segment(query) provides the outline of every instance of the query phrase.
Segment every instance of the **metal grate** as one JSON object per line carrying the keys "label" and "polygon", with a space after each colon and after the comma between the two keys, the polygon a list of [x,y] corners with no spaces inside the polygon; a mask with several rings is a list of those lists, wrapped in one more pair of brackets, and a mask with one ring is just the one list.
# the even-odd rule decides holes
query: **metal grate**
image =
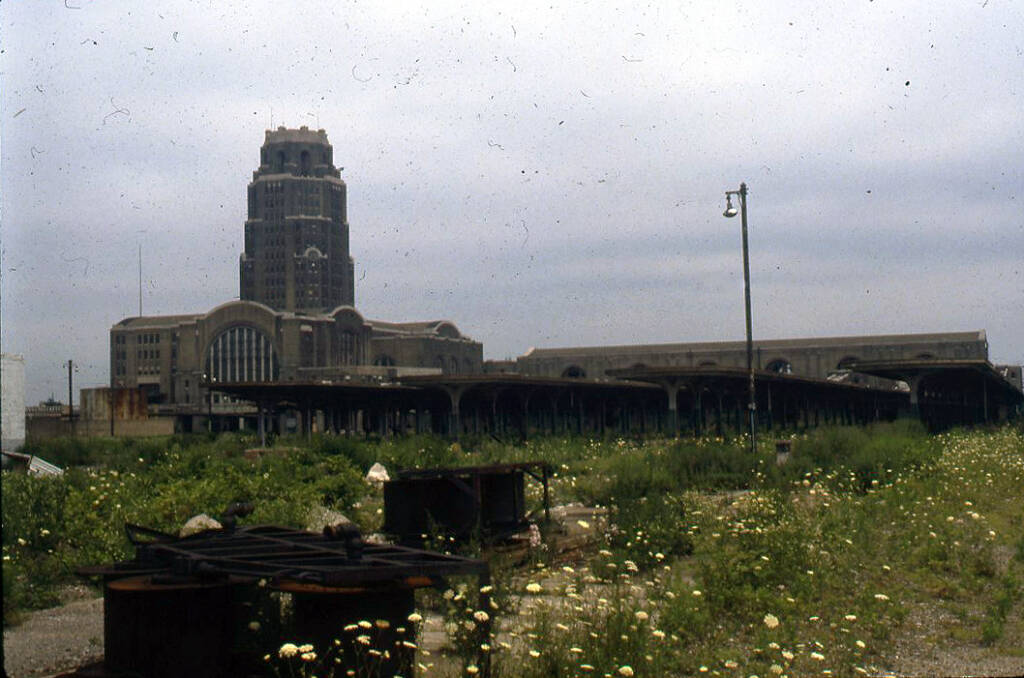
{"label": "metal grate", "polygon": [[87,568],[81,574],[119,577],[146,574],[167,574],[198,577],[223,575],[252,578],[264,578],[276,582],[294,581],[333,587],[373,585],[413,577],[437,578],[448,575],[486,573],[488,564],[478,560],[399,546],[364,543],[359,540],[358,533],[332,534],[330,528],[322,534],[273,526],[242,527],[232,531],[214,530],[180,538],[132,525],[125,525],[129,538],[136,547],[135,559],[105,567]]}

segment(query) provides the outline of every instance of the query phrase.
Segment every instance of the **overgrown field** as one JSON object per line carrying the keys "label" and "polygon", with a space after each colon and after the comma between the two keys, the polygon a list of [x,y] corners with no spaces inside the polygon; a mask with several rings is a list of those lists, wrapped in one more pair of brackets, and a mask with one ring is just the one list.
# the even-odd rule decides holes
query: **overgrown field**
{"label": "overgrown field", "polygon": [[[1024,663],[1024,655],[1011,639],[1024,638],[1024,432],[1010,428],[929,436],[914,426],[824,429],[796,438],[787,464],[779,467],[771,450],[752,459],[741,440],[618,440],[546,439],[520,444],[416,438],[374,442],[339,438],[276,441],[277,451],[249,461],[242,453],[256,441],[239,437],[60,442],[32,452],[70,468],[62,478],[39,478],[3,473],[3,573],[5,626],[26,610],[55,603],[60,585],[74,580],[73,569],[129,556],[122,525],[127,521],[173,532],[195,513],[217,514],[231,501],[252,500],[257,510],[246,522],[305,526],[312,507],[323,506],[346,513],[369,532],[379,525],[379,496],[361,477],[375,460],[390,468],[467,465],[505,461],[546,460],[558,470],[552,484],[553,502],[607,507],[608,524],[583,521],[577,528],[594,531],[594,547],[568,561],[557,560],[543,544],[533,550],[531,564],[495,574],[496,609],[474,611],[475,592],[462,588],[423,601],[444,614],[456,660],[443,663],[421,655],[421,674],[474,672],[481,660],[473,630],[485,612],[496,635],[485,642],[494,676],[872,675],[891,667],[894,639],[909,616],[924,605],[954,616],[959,622],[930,639],[984,646]],[[327,647],[280,656],[273,646],[269,662],[282,674],[330,675],[333,657]]]}

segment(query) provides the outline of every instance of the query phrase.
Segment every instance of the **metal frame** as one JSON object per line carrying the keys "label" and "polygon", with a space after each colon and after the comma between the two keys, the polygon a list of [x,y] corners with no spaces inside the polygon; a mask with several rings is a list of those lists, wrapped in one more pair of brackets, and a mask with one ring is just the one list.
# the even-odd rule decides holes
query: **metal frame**
{"label": "metal frame", "polygon": [[371,585],[403,580],[428,578],[432,580],[446,575],[487,573],[489,567],[485,561],[394,545],[361,543],[358,554],[353,553],[349,542],[334,540],[322,534],[273,526],[254,526],[240,528],[234,531],[211,530],[180,539],[146,528],[125,525],[128,531],[153,537],[153,541],[146,542],[130,539],[136,546],[136,559],[107,566],[80,569],[79,573],[88,576],[120,577],[159,573],[200,577],[231,576],[256,579],[267,578],[271,583],[298,582],[334,587]]}

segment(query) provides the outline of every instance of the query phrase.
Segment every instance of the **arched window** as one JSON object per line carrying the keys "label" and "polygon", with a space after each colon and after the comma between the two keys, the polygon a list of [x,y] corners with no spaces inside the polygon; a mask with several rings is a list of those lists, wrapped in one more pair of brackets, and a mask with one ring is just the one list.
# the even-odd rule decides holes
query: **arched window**
{"label": "arched window", "polygon": [[278,151],[276,155],[276,160],[274,168],[275,172],[280,173],[284,172],[285,160],[285,155],[284,151]]}
{"label": "arched window", "polygon": [[782,374],[791,374],[793,370],[790,362],[783,358],[782,358],[771,361],[766,367],[767,371]]}
{"label": "arched window", "polygon": [[247,326],[234,326],[223,331],[212,341],[207,351],[205,363],[205,371],[207,379],[217,382],[257,382],[276,381],[279,377],[279,368],[278,361],[272,341],[260,330]]}
{"label": "arched window", "polygon": [[855,356],[846,356],[840,360],[837,364],[837,369],[850,369],[855,363],[859,361],[859,358]]}
{"label": "arched window", "polygon": [[358,364],[358,355],[359,343],[356,333],[350,330],[342,330],[339,336],[339,364],[344,365],[351,365]]}
{"label": "arched window", "polygon": [[304,176],[309,176],[311,169],[311,165],[310,154],[308,150],[303,150],[300,155],[300,174]]}
{"label": "arched window", "polygon": [[581,367],[577,365],[571,365],[563,371],[561,376],[564,378],[586,378],[586,371]]}

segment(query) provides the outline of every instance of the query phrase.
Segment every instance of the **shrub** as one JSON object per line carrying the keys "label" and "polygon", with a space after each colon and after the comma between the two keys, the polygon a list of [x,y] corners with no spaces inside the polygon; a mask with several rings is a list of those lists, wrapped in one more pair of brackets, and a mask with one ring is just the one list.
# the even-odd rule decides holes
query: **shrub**
{"label": "shrub", "polygon": [[608,545],[624,557],[635,562],[641,569],[659,566],[670,556],[684,556],[693,553],[693,542],[687,531],[686,517],[683,504],[678,495],[664,493],[629,501],[618,501],[612,516],[615,525],[609,536]]}

